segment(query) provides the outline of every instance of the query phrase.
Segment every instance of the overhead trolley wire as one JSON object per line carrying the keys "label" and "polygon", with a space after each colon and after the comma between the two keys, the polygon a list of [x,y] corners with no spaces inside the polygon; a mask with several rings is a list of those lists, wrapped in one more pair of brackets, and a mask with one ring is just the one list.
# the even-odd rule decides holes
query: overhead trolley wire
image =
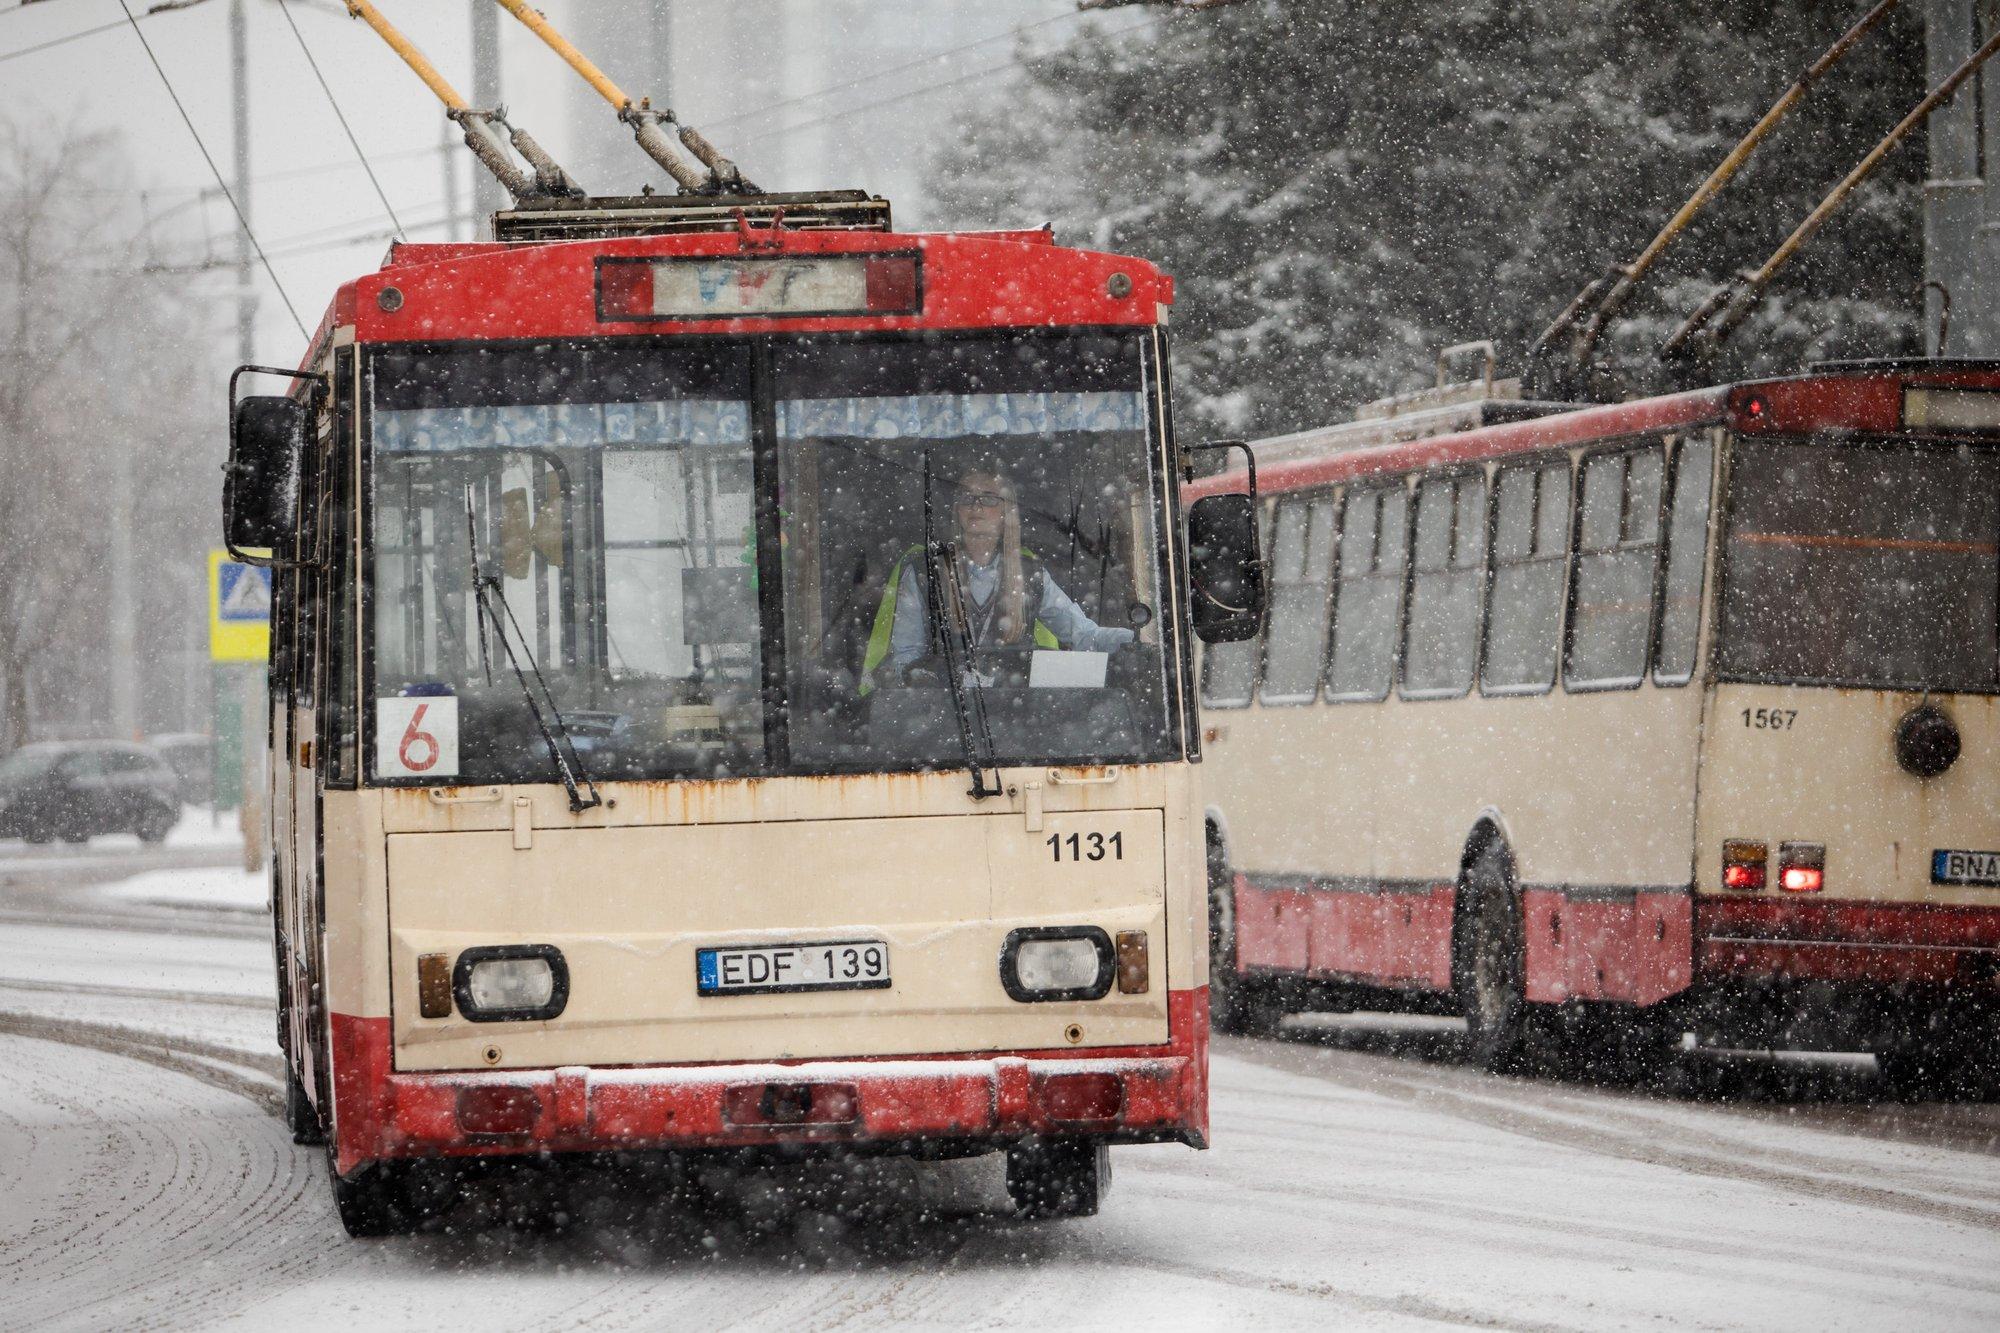
{"label": "overhead trolley wire", "polygon": [[238,202],[221,173],[200,134],[129,8],[128,0],[119,0],[120,7],[143,48],[224,195],[286,309],[293,319],[302,339],[309,343],[311,337]]}
{"label": "overhead trolley wire", "polygon": [[403,236],[403,227],[378,178],[293,17],[287,0],[278,0],[278,6],[321,87],[355,154],[396,230],[399,239]]}
{"label": "overhead trolley wire", "polygon": [[[745,137],[740,142],[750,144],[840,120],[868,111],[892,105],[1021,67],[1021,62],[1017,59],[1005,63],[984,67],[953,78],[926,85],[900,93]],[[1174,11],[1120,30],[1121,35],[1137,33],[1157,26],[1168,19]]]}
{"label": "overhead trolley wire", "polygon": [[31,46],[0,54],[0,64],[123,27],[125,23],[115,21],[42,42]]}
{"label": "overhead trolley wire", "polygon": [[1057,22],[1073,19],[1090,11],[1071,10],[939,52],[933,53],[899,65],[762,106],[706,122],[713,128],[732,125],[788,107],[819,99],[845,90],[875,82],[1010,38],[1015,38]]}

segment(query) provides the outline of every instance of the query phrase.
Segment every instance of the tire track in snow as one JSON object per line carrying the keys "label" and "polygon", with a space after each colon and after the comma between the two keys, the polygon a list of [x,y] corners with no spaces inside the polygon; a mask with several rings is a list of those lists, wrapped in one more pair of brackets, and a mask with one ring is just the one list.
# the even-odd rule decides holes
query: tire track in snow
{"label": "tire track in snow", "polygon": [[[144,1062],[185,1075],[246,1098],[273,1115],[282,1112],[283,1062],[279,1057],[244,1051],[228,1045],[122,1026],[0,1010],[0,1033],[83,1047]],[[244,1071],[264,1077],[246,1077]]]}
{"label": "tire track in snow", "polygon": [[[1296,1043],[1269,1048],[1253,1041],[1231,1041],[1226,1052],[1282,1072],[1312,1074],[1540,1141],[1693,1174],[1759,1184],[1793,1193],[2000,1232],[2000,1206],[1985,1206],[1883,1185],[1831,1178],[1820,1160],[1785,1149],[1726,1145],[1685,1128],[1569,1094],[1559,1112],[1549,1106],[1549,1093],[1524,1080],[1511,1080],[1504,1085],[1514,1102],[1453,1087],[1472,1075],[1404,1065],[1385,1057],[1367,1057],[1371,1067],[1362,1071],[1333,1052]],[[1839,1170],[1880,1175],[1862,1163],[1842,1162]]]}
{"label": "tire track in snow", "polygon": [[[34,1181],[0,1211],[0,1285],[8,1294],[3,1319],[36,1328],[173,1327],[209,1322],[258,1293],[294,1286],[337,1260],[326,1249],[299,1245],[300,1230],[314,1219],[301,1202],[318,1177],[311,1155],[298,1152],[240,1073],[98,1031],[65,1031],[59,1040],[18,1031],[11,1022],[6,1045],[15,1074],[9,1096],[36,1104],[27,1146],[39,1162]],[[180,1077],[132,1076],[123,1062],[134,1058]],[[255,1065],[259,1057],[229,1056]]]}
{"label": "tire track in snow", "polygon": [[0,977],[0,989],[37,993],[84,995],[190,1004],[275,1010],[275,1000],[269,997],[219,992],[191,991],[76,982],[57,982],[35,979]]}

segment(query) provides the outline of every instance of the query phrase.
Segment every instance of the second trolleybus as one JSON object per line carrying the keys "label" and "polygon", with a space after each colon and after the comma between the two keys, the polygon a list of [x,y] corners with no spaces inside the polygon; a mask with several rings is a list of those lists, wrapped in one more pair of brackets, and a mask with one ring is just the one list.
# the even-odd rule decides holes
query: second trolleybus
{"label": "second trolleybus", "polygon": [[[1309,435],[1260,471],[1270,502],[1270,624],[1260,639],[1209,649],[1203,686],[1215,953],[1211,997],[1220,1024],[1255,1025],[1305,1007],[1395,1007],[1465,1014],[1475,1056],[1495,1067],[1519,1062],[1538,1041],[1701,1035],[1720,1042],[1874,1051],[1893,1079],[1925,1085],[1992,1070],[2000,983],[2000,366],[1915,361],[1831,366],[1795,378],[1726,386],[1336,451]],[[1193,495],[1236,484],[1225,477],[1196,484]]]}

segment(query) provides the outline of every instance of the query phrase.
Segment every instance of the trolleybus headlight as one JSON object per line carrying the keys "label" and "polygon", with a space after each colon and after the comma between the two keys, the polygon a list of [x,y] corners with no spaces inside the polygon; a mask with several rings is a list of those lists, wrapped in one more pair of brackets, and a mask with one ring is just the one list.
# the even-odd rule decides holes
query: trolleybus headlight
{"label": "trolleybus headlight", "polygon": [[453,970],[453,992],[459,1011],[470,1021],[481,1022],[549,1019],[560,1015],[567,1003],[570,976],[561,952],[550,944],[480,946],[460,952]]}
{"label": "trolleybus headlight", "polygon": [[1007,994],[1016,1001],[1031,1002],[1099,999],[1109,991],[1115,972],[1115,956],[1112,943],[1105,931],[1096,927],[1030,927],[1013,930],[1006,938],[1000,956],[1000,977]]}

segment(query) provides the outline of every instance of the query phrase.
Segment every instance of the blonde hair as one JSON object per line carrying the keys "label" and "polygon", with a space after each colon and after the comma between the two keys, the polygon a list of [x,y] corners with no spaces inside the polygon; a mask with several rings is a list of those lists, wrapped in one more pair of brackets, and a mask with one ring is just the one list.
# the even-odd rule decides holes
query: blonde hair
{"label": "blonde hair", "polygon": [[996,467],[975,467],[961,474],[957,484],[962,489],[971,478],[990,478],[1004,499],[1002,530],[999,552],[999,580],[995,595],[998,601],[993,627],[994,640],[1004,643],[1018,643],[1026,636],[1026,585],[1021,543],[1018,491],[1012,480]]}

